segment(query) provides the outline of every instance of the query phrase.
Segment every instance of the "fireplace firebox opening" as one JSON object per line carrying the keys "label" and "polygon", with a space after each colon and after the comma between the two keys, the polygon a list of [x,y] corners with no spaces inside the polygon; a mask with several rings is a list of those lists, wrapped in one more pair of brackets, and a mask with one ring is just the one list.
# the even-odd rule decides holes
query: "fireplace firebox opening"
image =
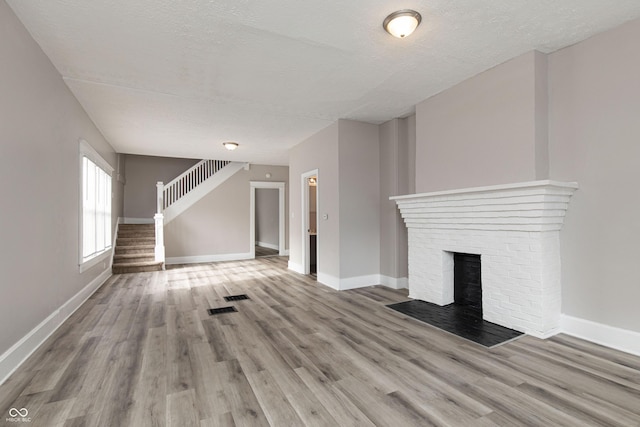
{"label": "fireplace firebox opening", "polygon": [[466,307],[466,309],[474,311],[480,317],[482,317],[482,294],[481,271],[481,255],[462,253],[453,253],[454,267],[454,290],[454,304]]}

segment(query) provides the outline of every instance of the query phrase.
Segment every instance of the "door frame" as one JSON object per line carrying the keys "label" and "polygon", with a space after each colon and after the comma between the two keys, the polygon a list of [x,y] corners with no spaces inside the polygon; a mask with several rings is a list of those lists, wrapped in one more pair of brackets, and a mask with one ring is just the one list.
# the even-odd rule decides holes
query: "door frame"
{"label": "door frame", "polygon": [[278,244],[279,256],[286,256],[285,241],[285,182],[280,182],[250,181],[250,250],[251,258],[255,258],[255,245],[256,241],[255,230],[255,198],[257,189],[277,189],[279,201],[278,204],[279,235]]}
{"label": "door frame", "polygon": [[[320,212],[319,205],[319,173],[318,169],[315,169],[301,174],[302,208],[302,231],[302,252],[303,270],[305,275],[310,275],[310,256],[309,227],[309,187],[307,183],[308,178],[315,176],[316,178],[316,213]],[[316,219],[316,274],[318,274],[319,258],[320,224],[318,216]]]}

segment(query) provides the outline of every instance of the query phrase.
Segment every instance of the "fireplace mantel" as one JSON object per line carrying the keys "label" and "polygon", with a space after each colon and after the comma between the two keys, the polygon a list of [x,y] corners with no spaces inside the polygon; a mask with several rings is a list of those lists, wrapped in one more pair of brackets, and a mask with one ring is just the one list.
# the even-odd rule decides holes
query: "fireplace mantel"
{"label": "fireplace mantel", "polygon": [[441,305],[453,303],[453,253],[458,252],[482,255],[483,312],[486,320],[540,337],[552,335],[559,328],[561,294],[560,285],[560,265],[559,234],[571,196],[578,187],[576,183],[567,183],[546,180],[512,184],[471,188],[392,197],[399,207],[409,233],[409,296]]}

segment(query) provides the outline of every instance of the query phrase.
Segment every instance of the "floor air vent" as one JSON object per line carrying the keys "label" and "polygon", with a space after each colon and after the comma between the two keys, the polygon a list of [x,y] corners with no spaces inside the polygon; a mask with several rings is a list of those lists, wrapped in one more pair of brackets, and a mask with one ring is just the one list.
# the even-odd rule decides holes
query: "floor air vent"
{"label": "floor air vent", "polygon": [[225,307],[210,309],[207,310],[210,316],[211,315],[215,315],[224,313],[237,312],[236,308],[233,306],[227,306],[229,307]]}
{"label": "floor air vent", "polygon": [[248,295],[244,294],[239,295],[225,296],[224,298],[227,302],[232,301],[246,300],[249,299]]}

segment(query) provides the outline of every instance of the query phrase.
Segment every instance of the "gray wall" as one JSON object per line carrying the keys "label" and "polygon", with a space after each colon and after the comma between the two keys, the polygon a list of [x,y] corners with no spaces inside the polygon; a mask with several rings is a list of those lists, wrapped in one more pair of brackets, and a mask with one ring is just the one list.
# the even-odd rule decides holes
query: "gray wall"
{"label": "gray wall", "polygon": [[278,189],[265,189],[257,188],[255,196],[255,238],[257,242],[271,246],[279,246],[279,193]]}
{"label": "gray wall", "polygon": [[[327,274],[335,279],[342,279],[379,274],[380,242],[380,196],[379,147],[378,126],[349,120],[339,120],[290,150],[291,214],[291,242],[290,261],[299,267],[303,267],[302,252],[303,235],[302,224],[302,187],[301,174],[318,169],[318,264],[318,279]],[[329,219],[323,219],[326,213]]]}
{"label": "gray wall", "polygon": [[527,181],[546,178],[548,167],[546,123],[546,75],[545,56],[537,52],[529,52],[467,80],[416,105],[416,193]]}
{"label": "gray wall", "polygon": [[[236,254],[245,254],[250,252],[250,229],[249,225],[250,211],[250,181],[262,181],[285,182],[285,201],[287,199],[289,168],[281,166],[251,165],[250,170],[241,170],[224,183],[165,226],[165,248],[167,257],[183,257]],[[288,242],[288,233],[289,223],[285,218],[285,242]],[[268,172],[272,175],[268,180],[265,176]],[[285,212],[289,208],[285,205]]]}
{"label": "gray wall", "polygon": [[[116,155],[68,89],[59,74],[4,1],[0,1],[0,156],[0,209],[2,220],[0,224],[0,299],[3,303],[0,312],[0,354],[3,353],[104,271],[102,263],[80,274],[78,269],[79,247],[79,139],[83,138],[92,146],[115,168]],[[113,221],[122,213],[122,185],[113,180]]]}
{"label": "gray wall", "polygon": [[339,120],[339,177],[340,247],[340,279],[377,274],[379,274],[380,242],[379,226],[380,222],[380,177],[379,166],[380,160],[378,126],[350,120]]}
{"label": "gray wall", "polygon": [[559,180],[575,180],[581,186],[572,199],[561,235],[563,312],[569,315],[640,332],[640,315],[637,310],[640,299],[640,280],[637,275],[638,247],[640,240],[640,96],[640,56],[637,51],[640,38],[640,19],[627,24],[555,53],[549,56],[551,178]]}
{"label": "gray wall", "polygon": [[187,170],[199,161],[195,159],[169,158],[161,157],[133,155],[124,155],[125,161],[126,184],[124,188],[124,216],[128,218],[143,218],[152,219],[156,211],[156,183],[160,181],[166,184]]}
{"label": "gray wall", "polygon": [[[317,242],[318,266],[318,272],[340,278],[340,250],[339,205],[338,131],[338,121],[310,137],[290,150],[289,164],[290,200],[289,215],[291,223],[290,230],[290,262],[300,267],[304,264],[302,257],[302,247],[304,235],[302,233],[302,186],[301,175],[314,169],[318,169],[318,228],[319,234]],[[321,219],[324,213],[328,214],[328,220]]]}
{"label": "gray wall", "polygon": [[424,192],[549,178],[561,181],[577,181],[580,187],[571,200],[564,226],[560,234],[562,261],[562,312],[566,315],[640,332],[640,317],[637,312],[640,290],[635,272],[637,244],[640,239],[640,202],[637,185],[640,180],[640,83],[640,59],[635,41],[640,39],[640,19],[547,56],[531,52],[504,63],[420,103],[416,115],[416,192]]}
{"label": "gray wall", "polygon": [[380,149],[380,274],[393,278],[404,278],[408,276],[408,253],[407,230],[396,204],[388,197],[412,193],[415,186],[415,175],[415,156],[410,156],[411,147],[415,147],[415,115],[405,119],[394,119],[379,126]]}

